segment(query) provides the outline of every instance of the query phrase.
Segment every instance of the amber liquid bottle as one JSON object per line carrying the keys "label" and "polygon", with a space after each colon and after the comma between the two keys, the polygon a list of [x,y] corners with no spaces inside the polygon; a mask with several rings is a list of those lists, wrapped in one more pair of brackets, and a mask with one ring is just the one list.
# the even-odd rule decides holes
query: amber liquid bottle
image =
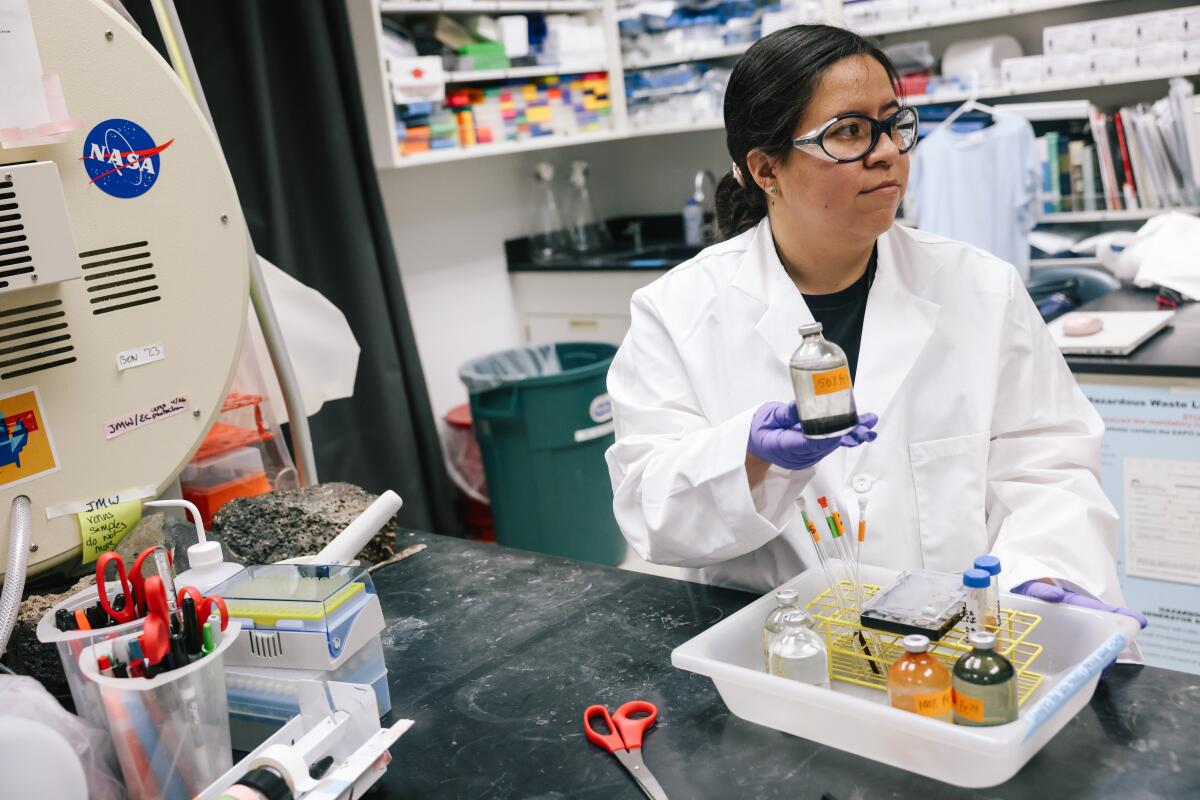
{"label": "amber liquid bottle", "polygon": [[906,637],[901,641],[906,653],[894,663],[888,672],[887,683],[889,700],[892,706],[900,709],[947,722],[953,721],[953,705],[952,682],[950,671],[928,651],[930,644],[928,637],[914,634]]}

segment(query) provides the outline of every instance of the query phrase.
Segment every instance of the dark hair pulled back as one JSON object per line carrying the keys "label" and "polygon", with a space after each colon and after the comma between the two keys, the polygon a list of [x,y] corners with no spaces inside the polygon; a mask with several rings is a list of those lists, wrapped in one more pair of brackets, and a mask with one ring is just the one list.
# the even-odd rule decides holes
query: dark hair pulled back
{"label": "dark hair pulled back", "polygon": [[767,213],[767,194],[754,182],[747,164],[747,154],[756,149],[784,162],[791,153],[795,127],[802,116],[822,75],[829,67],[847,57],[867,55],[880,63],[894,83],[898,82],[896,70],[886,55],[862,36],[848,30],[826,25],[798,25],[769,34],[749,48],[733,69],[724,98],[724,118],[727,146],[731,158],[741,171],[745,186],[740,186],[730,170],[719,182],[716,194],[717,222],[722,240],[731,238],[757,225]]}

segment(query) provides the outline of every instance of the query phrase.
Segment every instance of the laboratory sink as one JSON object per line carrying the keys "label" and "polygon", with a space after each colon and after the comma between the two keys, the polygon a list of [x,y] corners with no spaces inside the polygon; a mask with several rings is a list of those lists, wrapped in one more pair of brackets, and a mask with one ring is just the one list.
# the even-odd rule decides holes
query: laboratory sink
{"label": "laboratory sink", "polygon": [[701,247],[679,244],[663,244],[647,247],[633,252],[628,259],[629,266],[633,268],[669,268],[677,265],[692,258],[700,252]]}
{"label": "laboratory sink", "polygon": [[684,244],[682,222],[677,214],[610,219],[607,223],[611,236],[611,244],[602,251],[587,253],[566,252],[549,262],[534,262],[528,237],[504,242],[509,272],[539,271],[638,270],[664,270],[669,269],[695,256],[702,248]]}

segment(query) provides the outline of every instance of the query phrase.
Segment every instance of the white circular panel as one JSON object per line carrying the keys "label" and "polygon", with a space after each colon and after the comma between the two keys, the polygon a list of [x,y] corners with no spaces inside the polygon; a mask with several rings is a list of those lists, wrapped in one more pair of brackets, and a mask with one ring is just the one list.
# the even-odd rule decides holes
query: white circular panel
{"label": "white circular panel", "polygon": [[[92,0],[29,4],[44,72],[59,75],[69,115],[83,123],[59,144],[0,150],[0,162],[55,162],[70,225],[39,213],[31,184],[18,181],[16,202],[33,229],[50,218],[65,237],[69,226],[77,278],[28,288],[0,288],[0,411],[6,421],[0,435],[0,554],[6,550],[11,498],[24,493],[32,499],[34,522],[30,572],[79,565],[82,528],[73,512],[49,520],[46,512],[137,489],[164,490],[195,451],[219,413],[240,349],[248,294],[248,250],[240,208],[227,165],[205,121],[171,69],[137,32],[103,3]],[[148,185],[130,181],[110,186],[120,197],[101,189],[88,170],[89,138],[122,153],[146,149],[142,133],[153,142],[155,153],[138,157],[156,167]],[[118,355],[123,353],[141,365],[118,369]],[[39,430],[21,432],[16,420],[33,421]],[[36,270],[51,272],[51,263],[33,264]],[[16,453],[14,435],[27,435]]]}

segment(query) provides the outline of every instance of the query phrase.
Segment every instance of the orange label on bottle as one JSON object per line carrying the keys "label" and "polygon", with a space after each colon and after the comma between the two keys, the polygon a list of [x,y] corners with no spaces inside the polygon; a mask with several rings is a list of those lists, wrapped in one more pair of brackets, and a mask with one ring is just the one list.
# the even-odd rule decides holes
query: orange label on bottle
{"label": "orange label on bottle", "polygon": [[822,372],[813,373],[812,378],[813,388],[816,395],[823,395],[850,389],[851,385],[850,374],[847,365],[835,369]]}
{"label": "orange label on bottle", "polygon": [[958,692],[954,692],[954,708],[957,715],[973,722],[980,723],[984,720],[984,701]]}
{"label": "orange label on bottle", "polygon": [[913,697],[914,711],[920,715],[936,717],[944,715],[953,709],[953,696],[951,688],[945,690],[921,694]]}

